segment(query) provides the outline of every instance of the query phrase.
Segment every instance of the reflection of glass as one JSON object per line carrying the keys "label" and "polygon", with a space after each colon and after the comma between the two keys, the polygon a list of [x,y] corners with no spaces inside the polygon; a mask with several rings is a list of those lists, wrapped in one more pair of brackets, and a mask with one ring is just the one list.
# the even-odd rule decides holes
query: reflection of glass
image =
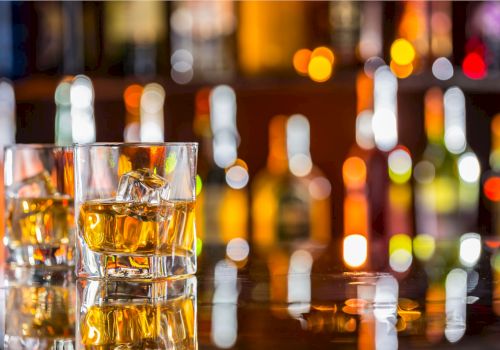
{"label": "reflection of glass", "polygon": [[192,143],[159,143],[157,144],[110,144],[77,145],[75,149],[76,187],[76,204],[78,212],[78,242],[79,256],[77,272],[80,277],[155,278],[196,273],[194,212],[197,145]]}
{"label": "reflection of glass", "polygon": [[88,349],[104,348],[109,349],[187,349],[197,349],[196,310],[196,277],[191,277],[184,279],[167,280],[159,282],[111,281],[81,280],[78,284],[78,290],[77,309],[79,313],[79,320],[77,332],[77,348]]}
{"label": "reflection of glass", "polygon": [[5,243],[8,255],[7,261],[12,264],[23,266],[42,266],[73,265],[74,225],[73,202],[73,176],[72,151],[68,149],[51,145],[13,145],[5,148],[5,175],[4,179],[6,195],[6,212]]}
{"label": "reflection of glass", "polygon": [[70,278],[62,275],[44,280],[36,280],[36,276],[32,276],[29,283],[17,283],[0,291],[0,323],[5,326],[0,328],[0,336],[6,349],[71,349],[72,346],[65,348],[66,343],[71,345],[74,335],[74,303],[75,299],[74,290],[74,285]]}

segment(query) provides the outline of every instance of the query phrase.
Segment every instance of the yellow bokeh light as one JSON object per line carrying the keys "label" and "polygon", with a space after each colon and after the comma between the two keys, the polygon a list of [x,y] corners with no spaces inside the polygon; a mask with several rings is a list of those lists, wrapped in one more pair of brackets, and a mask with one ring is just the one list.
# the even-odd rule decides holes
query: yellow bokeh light
{"label": "yellow bokeh light", "polygon": [[407,78],[408,77],[412,74],[413,70],[413,65],[414,64],[410,63],[406,65],[401,65],[397,64],[394,60],[391,60],[390,65],[391,70],[394,74],[396,76],[401,79]]}
{"label": "yellow bokeh light", "polygon": [[300,50],[296,51],[293,57],[293,64],[294,68],[299,74],[303,75],[307,75],[308,73],[308,67],[312,52],[308,49],[298,49]]}
{"label": "yellow bokeh light", "polygon": [[412,44],[408,40],[404,39],[396,39],[391,46],[390,53],[392,60],[397,64],[401,66],[405,66],[411,64],[415,58],[415,50]]}
{"label": "yellow bokeh light", "polygon": [[318,56],[311,58],[308,67],[308,72],[309,76],[313,81],[320,82],[324,82],[328,80],[331,76],[332,72],[332,65],[329,60],[329,59],[323,56]]}
{"label": "yellow bokeh light", "polygon": [[428,261],[433,256],[435,249],[435,241],[434,237],[428,234],[418,234],[413,240],[413,247],[415,256],[419,259],[423,261]]}

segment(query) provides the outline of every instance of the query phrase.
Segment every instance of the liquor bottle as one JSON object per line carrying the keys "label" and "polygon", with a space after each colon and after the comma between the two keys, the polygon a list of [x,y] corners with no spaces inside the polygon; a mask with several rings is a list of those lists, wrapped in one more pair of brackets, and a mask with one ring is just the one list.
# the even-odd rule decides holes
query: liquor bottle
{"label": "liquor bottle", "polygon": [[[260,253],[265,254],[271,250],[275,252],[277,248],[282,248],[286,251],[298,249],[311,249],[311,253],[317,253],[327,246],[330,239],[330,206],[330,185],[322,173],[312,162],[309,150],[309,124],[306,118],[300,115],[295,115],[289,118],[279,115],[271,120],[269,130],[269,149],[267,167],[256,176],[252,189],[253,244]],[[315,194],[315,180],[322,183],[320,196]],[[320,210],[318,202],[322,202]],[[318,221],[312,225],[312,220]]]}
{"label": "liquor bottle", "polygon": [[[329,8],[329,19],[331,30],[332,45],[335,53],[339,58],[342,65],[352,65],[355,60],[356,47],[358,43],[360,27],[360,3],[353,1],[331,1]],[[369,15],[372,16],[376,15],[376,12]]]}
{"label": "liquor bottle", "polygon": [[235,41],[236,23],[235,4],[232,0],[222,2],[175,2],[170,17],[170,23],[171,33],[170,37],[171,51],[171,77],[176,83],[185,84],[194,79],[202,79],[206,81],[218,81],[231,79],[235,73],[236,67],[234,63],[236,58]]}
{"label": "liquor bottle", "polygon": [[[197,235],[203,248],[200,257],[205,263],[198,265],[202,267],[214,268],[216,262],[223,258],[227,252],[227,245],[235,239],[248,240],[248,226],[249,206],[248,191],[246,187],[248,180],[248,172],[245,162],[237,157],[238,134],[236,124],[236,107],[235,92],[229,87],[222,84],[212,89],[201,89],[196,95],[196,113],[194,121],[194,131],[200,139],[199,174],[202,186],[196,202]],[[242,180],[236,183],[232,181],[231,177],[235,170],[240,172]],[[235,263],[244,263],[245,257]]]}
{"label": "liquor bottle", "polygon": [[[16,124],[15,113],[15,97],[14,90],[10,82],[4,80],[0,80],[0,199],[0,237],[3,238],[4,227],[4,215],[5,211],[4,207],[5,203],[4,196],[4,162],[3,147],[6,145],[15,143]],[[3,264],[3,260],[4,249],[0,249],[0,265]]]}
{"label": "liquor bottle", "polygon": [[162,86],[156,83],[150,83],[145,86],[140,98],[140,138],[141,142],[164,142],[164,112],[165,92]]}
{"label": "liquor bottle", "polygon": [[105,28],[104,43],[104,55],[109,66],[107,74],[133,75],[145,78],[153,78],[161,69],[161,63],[157,58],[165,54],[167,30],[165,18],[166,12],[166,4],[162,2],[147,2],[143,3],[125,2],[105,3],[104,10]]}
{"label": "liquor bottle", "polygon": [[296,50],[307,45],[307,32],[306,4],[302,2],[291,2],[287,3],[277,2],[243,2],[239,4],[238,43],[238,53],[239,65],[245,75],[257,75],[267,72],[285,72],[289,70],[292,56]]}

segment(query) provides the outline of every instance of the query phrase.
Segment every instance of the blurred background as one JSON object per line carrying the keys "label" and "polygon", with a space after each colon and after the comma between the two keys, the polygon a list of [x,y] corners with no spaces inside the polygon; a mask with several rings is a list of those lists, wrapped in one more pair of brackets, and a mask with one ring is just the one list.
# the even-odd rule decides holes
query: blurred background
{"label": "blurred background", "polygon": [[[161,120],[159,138],[168,141],[200,141],[200,197],[213,219],[199,218],[200,238],[208,240],[203,231],[227,232],[214,240],[251,237],[265,245],[268,236],[313,237],[325,244],[332,237],[339,240],[350,231],[368,235],[393,235],[388,230],[413,236],[417,230],[417,201],[413,196],[420,182],[411,177],[413,166],[426,157],[423,153],[434,130],[442,142],[447,88],[458,85],[460,91],[451,90],[451,107],[465,105],[456,113],[467,147],[452,153],[455,157],[448,170],[460,182],[459,175],[475,183],[468,200],[475,209],[471,219],[457,234],[472,230],[481,234],[494,233],[491,198],[498,200],[499,181],[489,183],[490,199],[483,190],[491,166],[492,144],[492,122],[499,109],[497,100],[500,87],[500,2],[326,2],[196,2],[75,2],[0,2],[0,76],[11,80],[15,94],[15,141],[50,143],[57,139],[56,115],[69,105],[55,94],[58,85],[78,74],[85,74],[93,86],[92,104],[96,141],[150,141],[144,127],[145,91],[153,91],[164,105],[155,111]],[[265,188],[271,181],[262,177],[289,172],[291,177],[308,178],[307,204],[316,200],[320,209],[307,208],[308,218],[301,222],[301,206],[293,204],[297,193],[280,201],[277,209],[269,209]],[[403,228],[389,229],[385,189],[390,182],[398,185],[391,198],[397,200],[391,207],[404,208]],[[371,120],[377,101],[388,102],[393,118],[376,124]],[[473,169],[473,174],[458,174],[458,157],[465,152],[467,157],[463,169]],[[349,201],[351,191],[363,193],[366,202]],[[227,187],[223,202],[208,203]],[[393,151],[396,170],[386,169]],[[260,223],[256,218],[276,215],[283,212],[276,223],[271,216]],[[378,96],[375,70],[386,65],[380,72]],[[445,202],[459,200],[441,191]],[[285,234],[265,232],[267,226]],[[390,177],[391,173],[403,174],[403,178]],[[232,218],[220,224],[218,217]],[[381,163],[369,162],[367,154]],[[302,234],[299,225],[308,226]]]}

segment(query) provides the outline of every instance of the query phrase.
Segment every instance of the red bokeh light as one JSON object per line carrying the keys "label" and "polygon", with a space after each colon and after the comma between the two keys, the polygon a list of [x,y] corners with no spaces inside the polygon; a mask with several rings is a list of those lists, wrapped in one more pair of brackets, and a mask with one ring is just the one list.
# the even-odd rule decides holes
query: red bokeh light
{"label": "red bokeh light", "polygon": [[472,79],[481,79],[486,76],[487,70],[486,64],[482,56],[475,52],[472,52],[467,54],[463,62],[462,67],[464,74],[468,77]]}
{"label": "red bokeh light", "polygon": [[498,176],[494,176],[487,179],[484,184],[483,190],[486,197],[490,200],[496,202],[500,201],[500,177]]}

